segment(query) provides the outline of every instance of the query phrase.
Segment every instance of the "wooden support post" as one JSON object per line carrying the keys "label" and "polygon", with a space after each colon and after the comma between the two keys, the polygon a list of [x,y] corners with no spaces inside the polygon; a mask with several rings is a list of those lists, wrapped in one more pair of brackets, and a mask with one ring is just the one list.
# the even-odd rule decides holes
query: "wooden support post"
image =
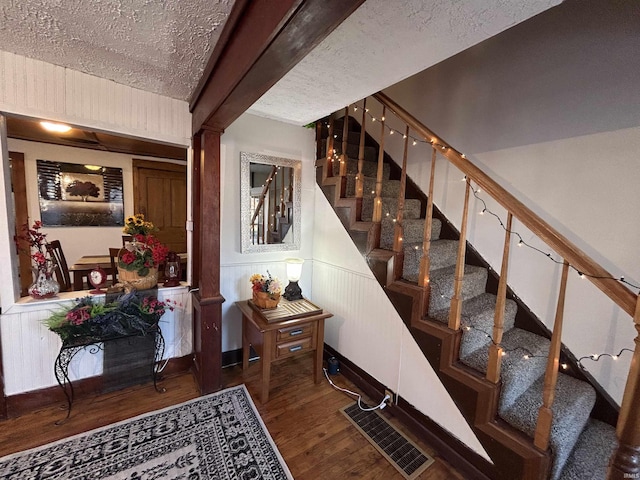
{"label": "wooden support post", "polygon": [[326,145],[326,153],[325,168],[323,174],[323,181],[328,178],[333,176],[333,170],[334,148],[334,119],[332,114],[329,119],[328,134]]}
{"label": "wooden support post", "polygon": [[380,237],[382,214],[382,197],[381,199],[382,188],[384,160],[385,121],[386,108],[383,104],[382,115],[380,120],[381,128],[381,132],[379,144],[379,152],[377,170],[375,196],[374,200],[372,220],[374,224],[373,227],[373,245],[370,245],[370,250],[379,247],[380,243]]}
{"label": "wooden support post", "polygon": [[198,219],[197,240],[194,244],[198,247],[194,252],[194,261],[198,262],[196,285],[199,289],[193,296],[194,360],[194,372],[202,394],[206,394],[219,390],[222,386],[221,370],[222,356],[221,326],[223,297],[220,292],[220,139],[222,132],[205,128],[193,142],[197,149],[194,153],[194,163],[199,163],[194,168],[194,181],[199,185],[193,190],[194,210],[194,218]]}
{"label": "wooden support post", "polygon": [[493,342],[489,350],[489,358],[486,379],[494,383],[498,383],[500,378],[501,362],[503,349],[499,346],[501,345],[504,326],[504,319],[506,302],[507,280],[511,233],[513,215],[508,211],[502,262],[495,309],[493,335]]}
{"label": "wooden support post", "polygon": [[423,296],[421,308],[422,309],[421,316],[428,315],[430,294],[430,251],[432,231],[433,211],[433,197],[435,177],[435,170],[437,154],[436,148],[432,147],[431,167],[426,210],[426,214],[423,237],[422,254],[418,279],[418,283],[423,289]]}
{"label": "wooden support post", "polygon": [[395,254],[394,267],[394,276],[395,280],[399,280],[402,276],[403,270],[404,251],[403,242],[403,222],[406,187],[406,177],[408,150],[409,134],[409,126],[407,125],[405,130],[403,158],[400,182],[400,186],[397,201],[396,221],[394,227],[394,238],[393,249]]}
{"label": "wooden support post", "polygon": [[559,359],[560,355],[564,307],[566,292],[566,287],[569,268],[569,264],[565,259],[562,269],[561,280],[554,324],[545,375],[543,394],[543,403],[539,410],[537,423],[534,438],[534,445],[543,451],[547,450],[550,436],[553,418],[552,407],[555,395],[555,391],[558,375]]}
{"label": "wooden support post", "polygon": [[364,177],[363,172],[365,156],[366,119],[367,110],[366,109],[366,97],[363,101],[360,136],[359,142],[358,163],[358,172],[356,176],[356,184],[355,188],[356,192],[356,219],[361,221],[362,203],[364,184]]}
{"label": "wooden support post", "polygon": [[635,348],[626,384],[618,420],[617,429],[618,447],[611,459],[607,479],[612,480],[620,480],[632,478],[640,478],[640,417],[637,413],[640,408],[640,295],[638,295],[634,317],[634,324],[638,334],[635,339]]}
{"label": "wooden support post", "polygon": [[[422,250],[422,256],[420,264],[420,271],[418,281],[418,285],[428,290],[430,275],[430,250],[432,230],[433,210],[433,196],[435,177],[435,170],[437,154],[436,148],[432,147],[431,167],[427,201]],[[426,292],[427,305],[425,305],[424,314],[427,314],[429,292]]]}
{"label": "wooden support post", "polygon": [[465,195],[457,256],[457,260],[455,272],[454,283],[453,296],[451,300],[450,312],[448,325],[451,330],[458,330],[460,327],[462,307],[462,287],[466,254],[466,237],[470,189],[470,179],[466,179]]}
{"label": "wooden support post", "polygon": [[347,105],[344,110],[344,111],[341,152],[340,159],[339,174],[342,178],[346,175],[347,171],[347,165],[348,159],[347,150],[348,146],[349,122],[349,109]]}

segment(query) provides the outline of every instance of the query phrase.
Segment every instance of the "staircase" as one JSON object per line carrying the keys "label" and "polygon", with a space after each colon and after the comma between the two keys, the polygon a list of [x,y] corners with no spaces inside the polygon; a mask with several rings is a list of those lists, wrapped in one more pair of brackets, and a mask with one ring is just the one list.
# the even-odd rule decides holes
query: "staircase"
{"label": "staircase", "polygon": [[[494,478],[566,479],[606,479],[609,461],[617,445],[615,427],[590,416],[596,400],[596,391],[589,383],[556,369],[555,398],[550,409],[552,421],[548,438],[537,438],[538,415],[545,398],[545,382],[550,352],[560,348],[560,342],[534,332],[522,325],[516,326],[517,302],[487,291],[489,272],[481,260],[474,260],[470,246],[463,250],[464,265],[457,265],[460,253],[458,233],[436,209],[432,219],[426,219],[424,194],[408,188],[404,203],[400,194],[404,191],[401,169],[386,153],[380,154],[378,144],[368,135],[361,135],[360,124],[350,116],[346,128],[342,119],[332,120],[329,129],[324,121],[317,131],[319,147],[317,181],[359,250],[366,258],[373,272],[411,331],[418,343],[476,433],[495,464]],[[430,289],[420,284],[425,228],[425,221],[431,224],[428,282]],[[374,221],[379,162],[383,173],[380,194],[382,214],[378,228]],[[496,351],[502,356],[498,369],[500,380],[488,381],[490,358]],[[459,328],[450,329],[452,299],[458,297],[461,302]],[[360,174],[364,176],[362,199],[356,198],[359,155],[361,160]],[[501,331],[495,331],[496,304],[503,313]],[[464,271],[461,287],[456,291],[456,273]],[[428,308],[423,312],[424,293],[428,291]],[[403,203],[402,215],[398,215],[398,206]],[[401,238],[396,234],[401,223]]]}

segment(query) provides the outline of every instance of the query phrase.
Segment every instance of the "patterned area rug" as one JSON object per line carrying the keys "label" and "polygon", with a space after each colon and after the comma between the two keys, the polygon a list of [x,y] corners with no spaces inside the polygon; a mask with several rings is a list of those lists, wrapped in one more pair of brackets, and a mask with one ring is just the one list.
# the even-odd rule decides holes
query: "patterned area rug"
{"label": "patterned area rug", "polygon": [[293,478],[264,425],[245,387],[241,385],[175,406],[153,412],[27,451],[0,458],[0,479],[115,479],[144,480],[167,479],[178,480],[233,479],[246,480],[255,479],[276,480]]}

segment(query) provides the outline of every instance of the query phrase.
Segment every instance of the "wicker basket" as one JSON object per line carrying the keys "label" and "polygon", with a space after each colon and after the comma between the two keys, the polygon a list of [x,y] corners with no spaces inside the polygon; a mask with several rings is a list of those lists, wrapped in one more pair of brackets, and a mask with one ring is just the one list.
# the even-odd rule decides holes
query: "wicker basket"
{"label": "wicker basket", "polygon": [[269,293],[265,292],[253,292],[253,297],[252,302],[258,307],[264,309],[271,309],[276,308],[279,302],[280,298],[280,294],[274,295],[274,298],[271,298]]}
{"label": "wicker basket", "polygon": [[150,289],[157,285],[158,279],[158,272],[157,268],[150,268],[148,275],[142,277],[135,271],[129,271],[118,266],[118,282],[124,285],[126,290],[127,287],[139,290]]}

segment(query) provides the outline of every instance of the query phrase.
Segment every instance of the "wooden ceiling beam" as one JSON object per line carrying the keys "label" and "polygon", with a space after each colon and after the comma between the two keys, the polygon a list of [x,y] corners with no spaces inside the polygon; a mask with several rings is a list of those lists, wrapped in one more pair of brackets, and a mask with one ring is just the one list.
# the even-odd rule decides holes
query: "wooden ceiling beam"
{"label": "wooden ceiling beam", "polygon": [[232,31],[221,33],[226,43],[206,67],[205,72],[210,72],[199,93],[190,104],[192,115],[192,130],[194,134],[206,126],[222,132],[226,128],[314,48],[365,0],[254,0],[243,6],[241,14],[234,18],[233,25],[224,25]]}

